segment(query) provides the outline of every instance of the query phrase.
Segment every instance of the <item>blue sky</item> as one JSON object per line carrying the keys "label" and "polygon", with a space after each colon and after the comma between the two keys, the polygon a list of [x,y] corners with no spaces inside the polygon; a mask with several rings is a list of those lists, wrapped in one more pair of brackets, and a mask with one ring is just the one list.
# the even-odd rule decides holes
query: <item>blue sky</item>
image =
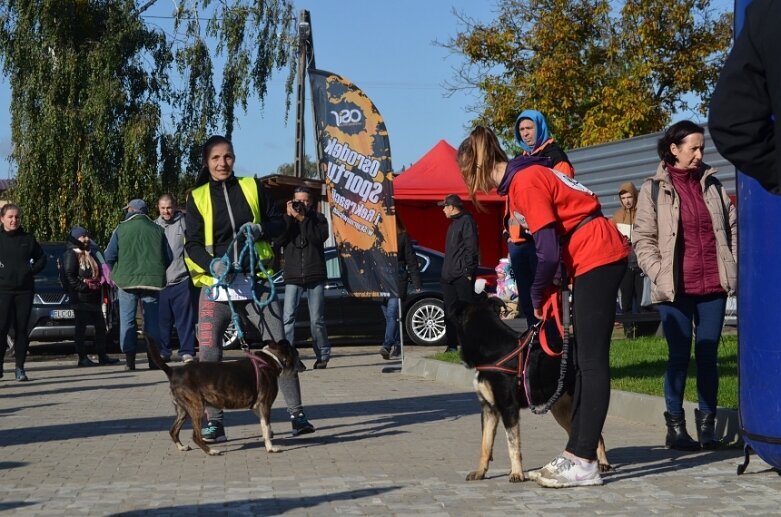
{"label": "blue sky", "polygon": [[[296,10],[307,9],[311,12],[316,62],[318,67],[341,75],[358,85],[373,101],[383,116],[389,133],[393,166],[397,170],[416,161],[442,138],[456,146],[466,135],[466,127],[471,117],[466,108],[480,101],[474,94],[459,93],[447,99],[443,83],[453,78],[453,69],[459,65],[461,58],[434,44],[435,40],[444,42],[456,34],[460,26],[452,12],[454,8],[474,18],[487,21],[494,17],[495,2],[468,0],[398,0],[391,2],[353,0],[329,1],[296,2]],[[236,170],[239,175],[271,173],[284,163],[293,161],[294,153],[295,120],[294,106],[287,126],[284,121],[284,76],[280,75],[272,79],[264,110],[256,101],[251,104],[247,113],[240,115],[233,139],[237,157]],[[0,179],[8,178],[12,170],[6,158],[10,150],[9,83],[0,78]],[[171,1],[160,0],[149,14],[168,15],[171,8]],[[314,156],[313,127],[308,121],[306,143],[309,156]],[[307,100],[307,112],[311,111],[311,104]],[[162,20],[147,20],[163,24]]]}

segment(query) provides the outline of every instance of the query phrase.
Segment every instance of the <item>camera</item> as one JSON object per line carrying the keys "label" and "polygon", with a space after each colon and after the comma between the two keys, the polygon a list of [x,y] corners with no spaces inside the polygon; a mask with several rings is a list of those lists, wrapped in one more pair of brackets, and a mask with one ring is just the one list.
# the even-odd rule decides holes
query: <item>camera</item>
{"label": "camera", "polygon": [[293,209],[294,210],[299,213],[305,213],[306,209],[306,205],[303,201],[297,200],[293,200],[291,205]]}

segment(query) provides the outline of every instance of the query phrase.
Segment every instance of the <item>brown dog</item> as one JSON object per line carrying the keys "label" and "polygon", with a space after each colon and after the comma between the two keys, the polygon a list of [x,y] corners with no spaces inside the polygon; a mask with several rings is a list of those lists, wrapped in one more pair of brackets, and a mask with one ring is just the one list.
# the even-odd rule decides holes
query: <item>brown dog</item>
{"label": "brown dog", "polygon": [[[474,384],[481,406],[482,437],[479,467],[466,476],[467,481],[484,479],[491,461],[495,436],[500,419],[505,429],[511,465],[510,482],[525,481],[522,463],[520,427],[520,409],[530,406],[515,374],[498,371],[478,371],[475,377]],[[491,365],[516,350],[519,336],[515,331],[502,322],[500,314],[504,304],[497,298],[477,297],[474,302],[460,302],[454,306],[454,318],[461,347],[461,358],[468,367],[474,368],[479,365]],[[572,404],[573,400],[571,386],[566,390],[549,409],[556,421],[569,435],[571,428]],[[541,391],[555,390],[559,375],[559,360],[540,364],[537,373]],[[600,438],[597,453],[600,471],[605,472],[611,468],[606,455],[604,440]],[[538,470],[528,472],[529,478],[534,479],[539,474]]]}
{"label": "brown dog", "polygon": [[178,437],[185,420],[189,417],[193,426],[193,441],[209,455],[219,455],[220,451],[212,448],[203,440],[201,430],[205,406],[227,409],[252,408],[260,418],[261,431],[267,452],[280,452],[272,444],[269,424],[272,405],[278,393],[278,376],[284,372],[302,371],[306,368],[300,361],[297,350],[286,339],[279,342],[265,341],[263,349],[253,353],[260,362],[258,368],[248,356],[235,361],[199,363],[189,363],[179,367],[171,367],[162,360],[155,340],[147,335],[146,339],[150,358],[168,377],[177,417],[170,429],[170,435],[178,450],[183,451],[190,450],[189,446],[183,445]]}

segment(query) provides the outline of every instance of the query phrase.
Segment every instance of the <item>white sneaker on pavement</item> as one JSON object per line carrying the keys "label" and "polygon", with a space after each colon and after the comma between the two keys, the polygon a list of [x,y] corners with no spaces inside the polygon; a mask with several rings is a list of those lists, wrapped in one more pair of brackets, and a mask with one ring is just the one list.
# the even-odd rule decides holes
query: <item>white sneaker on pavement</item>
{"label": "white sneaker on pavement", "polygon": [[539,485],[549,488],[561,488],[585,486],[593,486],[602,485],[603,481],[600,474],[598,466],[598,462],[591,462],[568,458],[561,456],[554,460],[555,464],[550,470],[545,466],[535,480]]}
{"label": "white sneaker on pavement", "polygon": [[194,360],[192,355],[188,354],[182,354],[181,357],[183,363],[190,363]]}
{"label": "white sneaker on pavement", "polygon": [[538,479],[543,472],[550,472],[554,470],[560,461],[567,459],[561,456],[557,456],[547,464],[542,467],[538,469],[527,471],[526,475],[530,480],[535,481]]}

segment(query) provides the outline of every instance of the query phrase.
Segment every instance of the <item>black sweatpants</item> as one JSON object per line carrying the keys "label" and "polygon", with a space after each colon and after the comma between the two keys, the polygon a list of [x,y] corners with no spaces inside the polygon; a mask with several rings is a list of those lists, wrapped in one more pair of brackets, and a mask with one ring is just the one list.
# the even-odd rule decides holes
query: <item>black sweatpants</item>
{"label": "black sweatpants", "polygon": [[575,342],[574,354],[576,366],[576,380],[573,404],[572,427],[566,451],[584,459],[595,460],[597,447],[606,417],[610,398],[610,378],[609,353],[612,334],[615,321],[615,296],[627,266],[626,259],[618,262],[598,267],[579,276],[575,277],[573,287],[573,318]]}
{"label": "black sweatpants", "polygon": [[4,359],[7,343],[7,336],[12,324],[15,332],[15,339],[14,348],[16,368],[24,368],[25,360],[29,342],[27,333],[34,292],[26,292],[22,293],[0,293],[0,364]]}
{"label": "black sweatpants", "polygon": [[93,342],[95,346],[95,352],[100,356],[106,355],[106,328],[103,314],[99,305],[87,308],[83,307],[75,308],[75,334],[74,339],[76,352],[80,360],[87,356],[87,351],[85,339],[87,326],[92,325],[94,329],[94,337]]}

